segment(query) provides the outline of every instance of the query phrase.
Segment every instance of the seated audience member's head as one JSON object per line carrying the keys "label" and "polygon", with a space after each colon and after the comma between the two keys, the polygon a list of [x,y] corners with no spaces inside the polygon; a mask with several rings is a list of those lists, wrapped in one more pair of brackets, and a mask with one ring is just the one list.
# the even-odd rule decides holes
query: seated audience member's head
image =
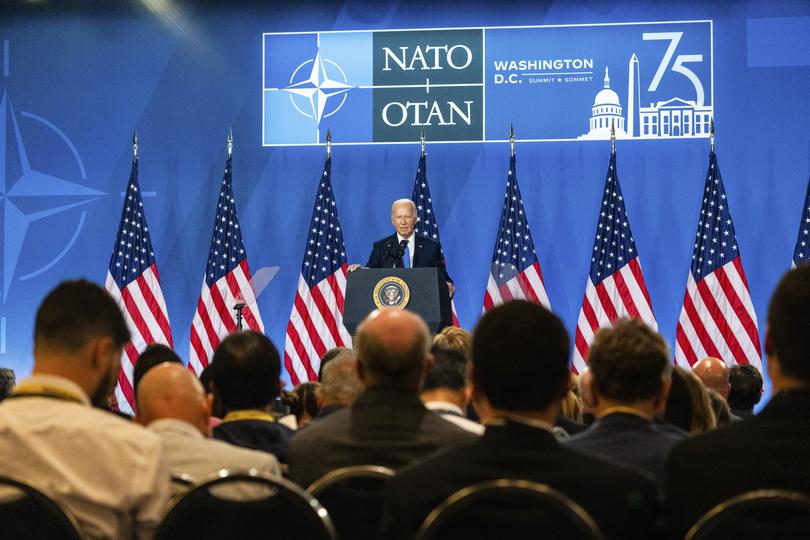
{"label": "seated audience member's head", "polygon": [[141,380],[147,371],[156,366],[166,362],[170,362],[182,364],[180,357],[169,347],[163,344],[154,343],[147,346],[139,356],[133,368],[133,389],[136,395],[139,384]]}
{"label": "seated audience member's head", "polygon": [[210,437],[209,422],[211,402],[198,379],[180,363],[172,362],[165,362],[154,367],[145,373],[138,388],[137,399],[137,421],[146,427],[156,420],[173,419],[182,421],[193,426],[206,437]]}
{"label": "seated audience member's head", "polygon": [[428,352],[429,339],[427,326],[419,316],[408,311],[400,310],[382,310],[373,312],[358,328],[355,344],[355,352],[358,362],[358,373],[366,388],[379,387],[404,389],[417,395],[421,387],[424,376],[432,360]]}
{"label": "seated audience member's head", "polygon": [[351,405],[363,391],[363,385],[358,376],[357,369],[357,362],[353,354],[347,354],[333,360],[324,368],[321,381],[317,394],[319,409],[327,407],[345,407]]}
{"label": "seated audience member's head", "polygon": [[706,357],[698,362],[692,367],[692,371],[703,383],[706,388],[713,390],[726,400],[729,392],[729,373],[727,365],[721,359],[713,357]]}
{"label": "seated audience member's head", "polygon": [[760,401],[763,391],[763,380],[759,370],[755,367],[749,364],[733,365],[729,371],[730,390],[728,400],[728,405],[733,409],[742,411],[753,412],[754,406]]}
{"label": "seated audience member's head", "polygon": [[574,422],[579,423],[583,423],[583,415],[581,399],[579,394],[578,377],[574,374],[570,372],[566,394],[562,399],[560,403],[560,413],[566,418]]}
{"label": "seated audience member's head", "polygon": [[638,319],[626,319],[615,322],[614,327],[599,329],[591,346],[589,357],[589,370],[591,374],[591,396],[598,414],[611,408],[621,406],[634,408],[647,415],[652,419],[666,401],[670,389],[672,365],[669,361],[669,350],[667,344],[660,335]]}
{"label": "seated audience member's head", "polygon": [[458,327],[448,326],[441,330],[433,339],[433,346],[456,351],[461,352],[468,361],[471,359],[472,343],[472,335],[464,329]]}
{"label": "seated audience member's head", "polygon": [[568,359],[570,350],[568,335],[560,319],[542,306],[524,301],[511,301],[487,312],[479,321],[473,334],[472,371],[472,381],[476,398],[482,399],[495,417],[512,415],[531,416],[553,424],[560,407],[560,401],[567,391],[569,372]]}
{"label": "seated audience member's head", "polygon": [[15,372],[9,368],[0,368],[0,402],[12,393],[16,385]]}
{"label": "seated audience member's head", "polygon": [[326,352],[320,359],[320,363],[318,373],[318,381],[320,382],[323,376],[323,372],[326,365],[330,362],[344,356],[349,356],[353,357],[354,353],[351,349],[344,347],[334,347]]}
{"label": "seated audience member's head", "polygon": [[810,352],[810,311],[808,307],[810,300],[810,266],[802,265],[784,275],[777,285],[769,306],[765,345],[765,350],[767,357],[767,369],[770,376],[774,395],[784,390],[810,387],[810,362],[808,356]]}
{"label": "seated audience member's head", "polygon": [[665,420],[690,434],[699,434],[716,428],[716,421],[708,393],[702,382],[694,374],[675,365],[672,372],[672,382],[670,392],[666,404],[664,416]]}
{"label": "seated audience member's head", "polygon": [[716,423],[716,427],[722,427],[731,424],[731,412],[726,400],[715,391],[711,389],[707,389],[707,392]]}
{"label": "seated audience member's head", "polygon": [[282,385],[280,381],[281,363],[278,351],[268,337],[253,331],[245,331],[229,335],[223,340],[215,352],[212,361],[214,394],[221,401],[223,409],[227,412],[246,409],[267,411],[279,393]]}
{"label": "seated audience member's head", "polygon": [[308,382],[297,385],[294,390],[289,392],[285,391],[281,391],[281,401],[289,408],[289,413],[295,416],[296,420],[296,424],[298,428],[306,427],[317,415],[319,411],[319,407],[317,401],[317,394],[320,384],[315,382]]}
{"label": "seated audience member's head", "polygon": [[593,378],[593,374],[589,367],[584,368],[579,374],[577,383],[579,388],[579,392],[582,408],[583,415],[591,415],[595,414],[595,403],[592,390]]}
{"label": "seated audience member's head", "polygon": [[427,374],[422,389],[421,398],[423,402],[440,401],[452,403],[465,410],[470,400],[471,390],[468,384],[467,375],[467,360],[463,353],[457,350],[447,349],[434,345],[430,350],[434,360]]}
{"label": "seated audience member's head", "polygon": [[120,359],[124,345],[130,340],[130,334],[121,311],[113,299],[100,286],[85,280],[62,282],[45,297],[37,312],[34,333],[34,363],[33,374],[38,375],[55,375],[70,379],[82,388],[96,406],[106,409],[108,397],[114,389],[120,367]]}

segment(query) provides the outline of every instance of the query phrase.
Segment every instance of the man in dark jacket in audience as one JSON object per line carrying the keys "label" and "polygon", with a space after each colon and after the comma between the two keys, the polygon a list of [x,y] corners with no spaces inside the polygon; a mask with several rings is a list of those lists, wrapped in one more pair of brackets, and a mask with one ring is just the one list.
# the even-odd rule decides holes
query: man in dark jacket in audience
{"label": "man in dark jacket in audience", "polygon": [[754,416],[753,410],[756,404],[760,401],[763,391],[763,379],[758,369],[752,365],[746,364],[732,366],[729,370],[729,374],[730,390],[727,401],[732,413],[742,419],[749,418]]}
{"label": "man in dark jacket in audience", "polygon": [[[497,421],[487,425],[484,435],[474,442],[443,451],[400,471],[389,483],[382,536],[387,539],[412,539],[423,521],[433,509],[458,490],[476,483],[504,478],[521,479],[548,485],[571,499],[591,515],[607,537],[612,540],[650,539],[654,537],[653,527],[659,510],[654,480],[641,472],[611,464],[564,447],[556,439],[552,432],[560,401],[567,389],[569,373],[569,339],[561,321],[542,306],[522,301],[512,301],[487,312],[479,322],[473,337],[472,381],[476,398],[485,402]],[[533,516],[518,513],[513,521],[502,517],[511,510],[505,505],[470,514],[463,531],[453,537],[460,538],[498,526],[503,538],[524,538],[525,531],[516,527]]]}
{"label": "man in dark jacket in audience", "polygon": [[672,368],[668,346],[661,336],[638,319],[618,321],[612,328],[604,328],[597,333],[589,354],[590,378],[590,395],[593,401],[592,406],[598,419],[588,430],[565,441],[569,447],[613,461],[643,468],[663,483],[666,459],[673,446],[685,437],[660,429],[653,421],[657,412],[664,406],[669,390]]}
{"label": "man in dark jacket in audience", "polygon": [[241,447],[268,452],[275,455],[282,463],[286,462],[287,446],[293,432],[289,427],[277,422],[270,412],[273,402],[278,395],[282,384],[280,380],[281,361],[278,352],[272,342],[264,335],[251,331],[230,334],[217,348],[212,361],[214,394],[226,412],[221,424],[214,428],[212,437]]}
{"label": "man in dark jacket in audience", "polygon": [[305,488],[331,470],[351,465],[370,464],[398,468],[441,448],[473,439],[475,435],[465,431],[426,409],[419,400],[419,393],[424,376],[430,366],[429,341],[426,325],[418,316],[408,311],[386,310],[373,313],[359,328],[354,342],[359,375],[366,389],[353,404],[313,423],[293,437],[288,452],[291,478]]}
{"label": "man in dark jacket in audience", "polygon": [[765,343],[768,372],[772,382],[773,398],[757,416],[696,438],[686,440],[675,447],[670,455],[665,520],[668,532],[679,539],[702,516],[718,504],[747,491],[772,488],[794,490],[810,495],[810,390],[810,270],[810,266],[802,266],[787,273],[777,285],[769,307]]}

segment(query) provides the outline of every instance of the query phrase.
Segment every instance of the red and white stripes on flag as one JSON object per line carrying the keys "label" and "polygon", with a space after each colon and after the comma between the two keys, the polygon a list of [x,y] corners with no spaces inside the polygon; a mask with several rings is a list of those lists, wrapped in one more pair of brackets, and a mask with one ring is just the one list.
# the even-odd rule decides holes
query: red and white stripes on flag
{"label": "red and white stripes on flag", "polygon": [[133,160],[120,222],[106,278],[105,287],[122,311],[131,334],[131,341],[124,346],[115,394],[119,409],[130,414],[135,410],[135,396],[133,390],[133,368],[140,354],[148,344],[157,343],[173,346],[168,314],[161,286],[143,206],[138,179],[138,160],[136,156]]}
{"label": "red and white stripes on flag", "polygon": [[316,196],[297,289],[287,328],[284,353],[284,364],[294,387],[303,382],[317,380],[321,357],[330,349],[339,346],[351,347],[351,337],[343,324],[343,314],[347,275],[347,261],[338,212],[331,185],[331,158],[327,156]]}
{"label": "red and white stripes on flag", "polygon": [[616,169],[616,155],[612,152],[603,192],[592,255],[591,264],[582,306],[578,318],[573,355],[572,371],[579,373],[586,368],[590,345],[599,327],[611,326],[618,318],[638,318],[657,331],[657,323],[653,313],[649,294],[644,279],[638,254],[627,215]]}
{"label": "red and white stripes on flag", "polygon": [[550,303],[545,288],[541,272],[516,176],[516,162],[514,152],[510,159],[504,203],[486,291],[484,296],[483,311],[487,311],[505,302],[516,299],[522,299],[540,304],[550,310]]}
{"label": "red and white stripes on flag", "polygon": [[227,335],[237,330],[236,314],[233,308],[238,303],[243,303],[244,328],[265,333],[251,282],[251,275],[242,238],[232,186],[232,157],[228,155],[218,201],[211,244],[209,250],[205,274],[190,332],[189,368],[199,375],[210,362],[217,347]]}
{"label": "red and white stripes on flag", "polygon": [[728,365],[750,363],[761,370],[761,352],[756,315],[752,303],[726,195],[715,153],[712,149],[689,275],[683,305],[677,326],[675,360],[678,365],[689,368],[706,356],[717,357]]}

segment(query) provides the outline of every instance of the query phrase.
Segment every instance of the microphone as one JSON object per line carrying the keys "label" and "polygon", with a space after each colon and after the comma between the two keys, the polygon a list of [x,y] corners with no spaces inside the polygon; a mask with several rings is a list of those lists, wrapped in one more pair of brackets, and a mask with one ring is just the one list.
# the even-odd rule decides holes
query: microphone
{"label": "microphone", "polygon": [[404,254],[408,244],[408,240],[403,239],[399,244],[399,246],[397,252],[397,256],[398,258],[402,258]]}

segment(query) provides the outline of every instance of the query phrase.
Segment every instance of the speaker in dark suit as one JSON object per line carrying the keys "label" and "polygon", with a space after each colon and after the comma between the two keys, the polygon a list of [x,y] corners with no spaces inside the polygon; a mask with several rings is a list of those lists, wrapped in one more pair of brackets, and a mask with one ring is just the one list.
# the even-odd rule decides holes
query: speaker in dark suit
{"label": "speaker in dark suit", "polygon": [[[414,248],[411,258],[411,263],[408,267],[418,268],[425,267],[435,267],[439,269],[448,283],[453,283],[446,270],[446,265],[439,244],[425,236],[413,232]],[[371,254],[365,266],[369,268],[404,268],[403,251],[400,247],[401,241],[396,233],[374,243]]]}

